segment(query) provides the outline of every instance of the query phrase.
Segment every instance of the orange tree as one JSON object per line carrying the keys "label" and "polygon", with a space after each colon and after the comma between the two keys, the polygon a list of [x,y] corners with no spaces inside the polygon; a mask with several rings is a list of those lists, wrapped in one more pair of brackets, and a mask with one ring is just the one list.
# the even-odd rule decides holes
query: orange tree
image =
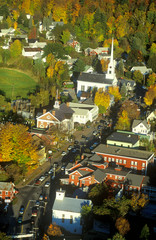
{"label": "orange tree", "polygon": [[28,128],[22,124],[18,124],[14,125],[9,123],[1,127],[0,136],[0,161],[5,162],[12,162],[17,164],[21,169],[23,173],[27,171],[29,167],[30,169],[35,168],[37,165],[37,155],[36,148],[32,143],[32,138],[30,134],[28,132]]}
{"label": "orange tree", "polygon": [[47,233],[49,236],[61,236],[62,233],[60,227],[55,224],[50,224],[48,228]]}

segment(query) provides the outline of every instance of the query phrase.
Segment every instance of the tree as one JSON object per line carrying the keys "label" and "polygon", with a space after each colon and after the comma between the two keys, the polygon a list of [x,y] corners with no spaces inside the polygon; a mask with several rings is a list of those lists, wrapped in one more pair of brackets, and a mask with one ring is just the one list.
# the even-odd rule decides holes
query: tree
{"label": "tree", "polygon": [[84,71],[85,67],[85,64],[83,60],[79,59],[74,63],[73,70],[73,72],[75,72],[79,73],[83,71]]}
{"label": "tree", "polygon": [[70,37],[70,33],[69,30],[65,30],[65,32],[64,30],[61,36],[61,39],[63,43],[64,44],[65,44],[69,41]]}
{"label": "tree", "polygon": [[21,168],[23,172],[27,171],[29,168],[33,168],[37,166],[37,154],[36,149],[32,144],[32,139],[31,135],[27,132],[29,130],[26,126],[19,124],[14,125],[9,123],[1,127],[0,138],[0,150],[1,160],[5,162],[9,162],[11,161],[17,164]]}
{"label": "tree", "polygon": [[148,87],[155,84],[156,80],[156,73],[151,73],[148,77],[147,81],[147,85]]}
{"label": "tree", "polygon": [[64,52],[63,45],[61,43],[57,43],[57,42],[55,43],[49,43],[45,46],[43,50],[44,50],[44,54],[43,56],[45,57],[49,55],[51,52],[56,58],[63,59],[64,59]]}
{"label": "tree", "polygon": [[152,68],[153,72],[155,72],[156,74],[156,63],[155,65],[156,59],[156,54],[152,54],[149,58],[148,61],[148,67]]}
{"label": "tree", "polygon": [[110,104],[110,97],[109,93],[102,91],[104,90],[99,89],[96,93],[95,95],[94,102],[99,108],[99,113],[105,113],[107,110]]}
{"label": "tree", "polygon": [[11,237],[6,235],[6,233],[0,232],[0,240],[11,240],[12,238]]}
{"label": "tree", "polygon": [[103,200],[104,199],[108,197],[108,186],[104,183],[100,183],[102,184],[98,184],[93,187],[90,191],[88,195],[88,197],[92,200],[93,204],[98,205],[102,204]]}
{"label": "tree", "polygon": [[152,105],[153,102],[156,97],[156,83],[155,85],[151,85],[148,89],[148,90],[145,95],[144,100],[145,104],[149,106]]}
{"label": "tree", "polygon": [[143,194],[137,194],[133,193],[132,196],[130,204],[132,209],[134,212],[138,212],[139,213],[142,208],[147,204],[149,200],[147,195]]}
{"label": "tree", "polygon": [[121,115],[123,110],[124,110],[128,113],[128,117],[130,120],[137,119],[138,119],[140,115],[140,111],[138,111],[138,108],[137,103],[136,105],[133,101],[129,100],[125,100],[122,104],[119,111],[118,116],[119,116]]}
{"label": "tree", "polygon": [[10,52],[12,57],[16,58],[20,55],[21,55],[22,50],[22,46],[20,41],[19,40],[15,40],[11,45],[10,48]]}
{"label": "tree", "polygon": [[150,233],[149,232],[149,228],[147,224],[145,224],[141,231],[140,237],[138,238],[148,240],[149,238]]}
{"label": "tree", "polygon": [[127,235],[127,233],[130,229],[130,225],[127,219],[126,219],[122,217],[121,217],[117,219],[115,225],[121,235],[124,236],[126,233]]}
{"label": "tree", "polygon": [[126,84],[124,82],[121,88],[120,93],[123,99],[125,99],[125,98],[127,95],[127,91]]}
{"label": "tree", "polygon": [[143,77],[142,73],[138,70],[137,70],[133,72],[133,80],[137,83],[138,83],[142,84],[143,82]]}
{"label": "tree", "polygon": [[50,224],[49,228],[48,226],[47,234],[50,236],[61,236],[62,233],[60,227],[55,224]]}
{"label": "tree", "polygon": [[115,128],[121,130],[130,130],[130,120],[128,116],[128,114],[126,110],[123,110],[121,114],[118,118],[118,120]]}
{"label": "tree", "polygon": [[5,96],[1,95],[0,96],[0,109],[4,109],[6,107],[7,103],[7,102],[5,98]]}
{"label": "tree", "polygon": [[92,215],[92,205],[86,205],[88,204],[84,205],[83,204],[81,211],[81,217],[83,222],[83,226],[86,232],[89,228],[90,230],[91,225]]}
{"label": "tree", "polygon": [[121,95],[119,91],[119,87],[111,86],[111,88],[110,86],[108,91],[112,96],[113,94],[115,102],[117,102],[121,99]]}
{"label": "tree", "polygon": [[100,64],[101,62],[102,70],[103,72],[107,72],[109,62],[108,58],[107,60],[103,59],[101,59]]}
{"label": "tree", "polygon": [[116,233],[113,237],[112,239],[107,239],[110,240],[126,240],[123,236],[118,233]]}

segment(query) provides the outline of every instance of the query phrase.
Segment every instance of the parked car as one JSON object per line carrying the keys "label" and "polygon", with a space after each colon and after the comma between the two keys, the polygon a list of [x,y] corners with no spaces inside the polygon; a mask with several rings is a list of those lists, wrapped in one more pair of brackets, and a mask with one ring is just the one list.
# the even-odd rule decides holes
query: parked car
{"label": "parked car", "polygon": [[35,223],[35,217],[32,216],[31,219],[31,224],[34,225]]}
{"label": "parked car", "polygon": [[67,154],[65,151],[62,151],[61,155],[64,156]]}
{"label": "parked car", "polygon": [[37,212],[38,212],[36,207],[35,206],[32,210],[32,215],[33,217],[37,217]]}
{"label": "parked car", "polygon": [[19,216],[18,219],[18,223],[21,224],[22,222],[22,216]]}
{"label": "parked car", "polygon": [[23,216],[24,210],[24,206],[22,205],[19,212],[21,216],[22,214]]}
{"label": "parked car", "polygon": [[46,177],[49,175],[48,172],[45,172],[44,175]]}
{"label": "parked car", "polygon": [[37,207],[41,206],[40,205],[40,203],[37,199],[35,205]]}
{"label": "parked car", "polygon": [[54,174],[51,178],[53,181],[55,178]]}
{"label": "parked car", "polygon": [[41,180],[41,182],[45,180],[45,176],[41,176],[39,179],[40,182]]}
{"label": "parked car", "polygon": [[35,185],[40,185],[41,182],[38,178],[35,182]]}
{"label": "parked car", "polygon": [[53,166],[56,168],[58,167],[58,162],[54,162]]}
{"label": "parked car", "polygon": [[50,174],[54,171],[53,168],[50,168],[48,172],[48,174]]}
{"label": "parked car", "polygon": [[95,135],[96,137],[97,131],[94,130],[93,133],[94,137]]}
{"label": "parked car", "polygon": [[70,151],[73,147],[71,146],[73,145],[69,145],[67,149]]}
{"label": "parked car", "polygon": [[45,187],[49,187],[50,186],[50,182],[48,180],[47,182],[46,180]]}
{"label": "parked car", "polygon": [[40,194],[39,199],[41,202],[43,200],[43,196],[44,195]]}

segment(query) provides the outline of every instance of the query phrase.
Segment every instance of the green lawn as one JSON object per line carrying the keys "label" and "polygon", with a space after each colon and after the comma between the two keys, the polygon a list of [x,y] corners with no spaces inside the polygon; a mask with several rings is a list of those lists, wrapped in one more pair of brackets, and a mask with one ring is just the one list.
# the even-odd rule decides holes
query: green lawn
{"label": "green lawn", "polygon": [[26,74],[19,72],[15,70],[5,69],[0,69],[0,90],[5,92],[7,98],[16,99],[16,96],[19,96],[25,98],[27,97],[27,93],[32,92],[34,88],[35,90],[36,84],[35,80],[30,77]]}

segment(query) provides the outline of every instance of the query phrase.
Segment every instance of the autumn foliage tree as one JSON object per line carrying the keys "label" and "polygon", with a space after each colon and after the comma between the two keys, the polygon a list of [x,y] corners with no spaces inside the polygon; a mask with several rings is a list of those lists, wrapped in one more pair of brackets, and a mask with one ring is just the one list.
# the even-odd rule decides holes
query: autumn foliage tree
{"label": "autumn foliage tree", "polygon": [[32,138],[30,134],[28,133],[28,129],[26,126],[19,124],[14,125],[9,123],[2,126],[0,133],[0,157],[2,162],[11,162],[15,163],[21,168],[25,171],[29,168],[35,168],[37,165],[37,156],[36,149],[32,144]]}
{"label": "autumn foliage tree", "polygon": [[145,95],[144,100],[145,104],[149,106],[152,105],[152,104],[154,100],[155,98],[156,100],[156,83],[155,85],[151,85],[148,89],[148,90]]}
{"label": "autumn foliage tree", "polygon": [[139,195],[140,194],[133,193],[132,196],[130,204],[132,209],[134,212],[138,212],[147,204],[149,200],[147,196],[148,195],[143,194]]}
{"label": "autumn foliage tree", "polygon": [[125,100],[122,104],[119,111],[119,115],[121,115],[122,111],[125,110],[127,112],[128,116],[128,117],[130,120],[137,119],[139,118],[140,114],[140,110],[138,109],[138,105],[136,104],[131,100]]}
{"label": "autumn foliage tree", "polygon": [[128,114],[126,110],[123,110],[121,114],[118,118],[118,120],[115,128],[121,130],[130,130],[130,120],[128,116]]}
{"label": "autumn foliage tree", "polygon": [[99,89],[96,93],[95,95],[94,102],[99,108],[99,113],[105,113],[108,108],[110,104],[110,97],[109,93],[105,92],[101,89]]}
{"label": "autumn foliage tree", "polygon": [[16,40],[11,44],[10,49],[11,56],[15,58],[19,56],[20,55],[21,55],[22,50],[22,46],[20,41],[18,40]]}
{"label": "autumn foliage tree", "polygon": [[155,84],[156,80],[156,73],[151,73],[148,77],[147,82],[147,86],[150,86]]}
{"label": "autumn foliage tree", "polygon": [[111,86],[111,88],[110,86],[108,91],[112,96],[113,94],[115,102],[117,102],[121,99],[121,95],[119,91],[119,87],[113,86]]}
{"label": "autumn foliage tree", "polygon": [[127,219],[122,217],[121,217],[117,219],[115,225],[121,235],[124,236],[126,233],[127,235],[127,233],[130,229],[130,225]]}
{"label": "autumn foliage tree", "polygon": [[60,227],[55,224],[50,224],[48,228],[47,233],[49,236],[61,236],[62,233]]}

